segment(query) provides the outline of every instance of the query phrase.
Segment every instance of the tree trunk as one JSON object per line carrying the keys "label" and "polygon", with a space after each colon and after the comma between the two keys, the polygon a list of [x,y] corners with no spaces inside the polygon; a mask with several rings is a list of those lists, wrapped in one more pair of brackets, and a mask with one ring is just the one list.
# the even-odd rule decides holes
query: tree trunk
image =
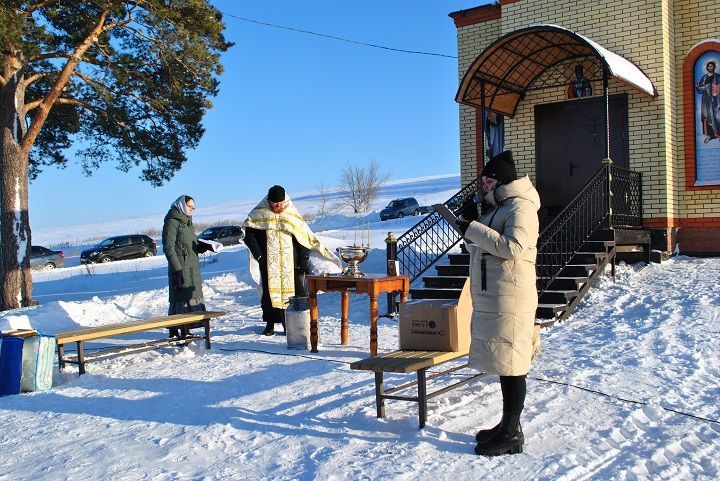
{"label": "tree trunk", "polygon": [[19,142],[22,133],[25,129],[24,100],[24,86],[17,81],[17,77],[12,77],[9,82],[0,87],[0,310],[14,309],[31,305],[32,281],[29,264],[31,245],[31,235],[28,210],[28,152],[21,149]]}

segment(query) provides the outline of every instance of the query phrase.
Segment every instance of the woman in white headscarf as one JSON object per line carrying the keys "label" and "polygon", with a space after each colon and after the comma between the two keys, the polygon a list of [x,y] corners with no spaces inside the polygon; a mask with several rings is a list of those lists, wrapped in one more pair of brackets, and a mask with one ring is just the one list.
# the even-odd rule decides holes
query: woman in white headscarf
{"label": "woman in white headscarf", "polygon": [[[203,295],[198,254],[207,251],[205,244],[199,243],[196,238],[192,221],[192,214],[195,209],[195,201],[191,196],[181,195],[171,206],[164,220],[162,238],[163,250],[168,262],[169,306],[168,315],[206,310]],[[170,328],[170,336],[178,336],[178,328]],[[201,325],[187,327],[183,335],[187,335],[187,329]]]}

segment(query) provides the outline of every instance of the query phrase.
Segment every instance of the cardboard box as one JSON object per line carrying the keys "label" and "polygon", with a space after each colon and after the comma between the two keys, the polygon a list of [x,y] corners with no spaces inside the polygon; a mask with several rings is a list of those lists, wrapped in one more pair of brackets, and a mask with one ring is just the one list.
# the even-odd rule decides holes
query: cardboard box
{"label": "cardboard box", "polygon": [[470,345],[470,327],[472,311],[472,303],[468,279],[465,284],[459,300],[437,300],[423,299],[405,302],[400,304],[399,328],[399,349],[412,350],[453,351],[461,351],[468,350]]}

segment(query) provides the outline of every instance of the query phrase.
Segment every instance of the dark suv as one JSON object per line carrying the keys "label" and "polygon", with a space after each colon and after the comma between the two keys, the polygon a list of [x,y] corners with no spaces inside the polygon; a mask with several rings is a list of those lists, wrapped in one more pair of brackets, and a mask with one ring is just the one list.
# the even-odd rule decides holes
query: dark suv
{"label": "dark suv", "polygon": [[382,209],[379,214],[382,221],[395,218],[401,218],[405,216],[416,215],[420,214],[420,206],[415,198],[409,197],[411,198],[394,199],[383,209]]}
{"label": "dark suv", "polygon": [[61,251],[54,251],[41,246],[32,246],[31,248],[30,267],[34,269],[53,269],[57,267],[64,267],[64,253]]}
{"label": "dark suv", "polygon": [[237,245],[243,239],[244,235],[242,228],[238,226],[230,225],[224,225],[220,226],[214,226],[206,229],[197,237],[201,239],[211,240],[219,242],[225,246]]}
{"label": "dark suv", "polygon": [[146,235],[134,235],[124,235],[111,237],[104,240],[92,248],[81,251],[80,260],[81,264],[85,264],[99,262],[103,263],[118,260],[145,257],[151,257],[156,255],[157,248],[156,241]]}

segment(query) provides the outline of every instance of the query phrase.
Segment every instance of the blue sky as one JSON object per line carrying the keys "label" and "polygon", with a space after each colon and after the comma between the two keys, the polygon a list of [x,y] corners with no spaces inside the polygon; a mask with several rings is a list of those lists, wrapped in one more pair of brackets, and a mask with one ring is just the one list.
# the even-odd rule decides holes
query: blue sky
{"label": "blue sky", "polygon": [[162,212],[182,193],[195,196],[199,214],[203,206],[263,197],[272,184],[283,184],[290,193],[311,191],[322,183],[327,187],[337,185],[342,167],[348,163],[363,165],[373,159],[394,179],[459,172],[458,106],[453,100],[458,85],[456,58],[399,53],[251,23],[233,17],[240,17],[400,49],[457,56],[456,30],[448,13],[488,3],[484,0],[466,1],[411,0],[341,2],[326,0],[285,0],[261,1],[213,0],[226,17],[226,38],[236,44],[223,57],[224,70],[218,95],[203,121],[207,131],[199,147],[189,154],[189,160],[174,179],[159,189],[139,180],[139,169],[123,174],[111,164],[104,165],[91,177],[85,177],[73,161],[65,170],[47,169],[30,187],[30,219],[32,228],[74,225]]}

